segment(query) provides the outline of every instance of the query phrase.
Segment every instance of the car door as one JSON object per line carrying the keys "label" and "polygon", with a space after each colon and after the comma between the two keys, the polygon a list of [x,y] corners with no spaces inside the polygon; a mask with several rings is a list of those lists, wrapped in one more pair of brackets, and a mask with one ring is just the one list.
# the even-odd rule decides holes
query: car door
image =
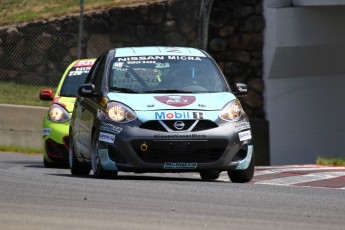
{"label": "car door", "polygon": [[87,159],[91,159],[91,143],[95,118],[97,117],[97,111],[102,97],[103,77],[104,68],[106,59],[104,55],[95,62],[94,66],[91,70],[88,78],[85,83],[90,84],[94,84],[95,88],[95,92],[98,95],[94,97],[81,97],[78,104],[79,118],[79,129],[78,133],[79,137],[78,141],[79,143],[78,150],[81,156]]}

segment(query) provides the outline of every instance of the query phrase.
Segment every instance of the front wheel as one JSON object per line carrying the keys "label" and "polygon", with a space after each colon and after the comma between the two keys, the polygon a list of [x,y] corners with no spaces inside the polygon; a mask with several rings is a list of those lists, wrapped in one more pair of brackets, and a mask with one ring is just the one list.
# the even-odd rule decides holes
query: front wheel
{"label": "front wheel", "polygon": [[220,175],[220,171],[216,170],[209,170],[205,171],[201,171],[200,173],[200,177],[204,180],[214,180],[218,179]]}
{"label": "front wheel", "polygon": [[117,175],[117,171],[113,172],[111,171],[107,171],[103,169],[101,164],[99,151],[97,150],[99,149],[98,144],[98,136],[95,132],[93,135],[92,142],[92,146],[91,161],[92,169],[93,173],[96,178],[109,178],[116,177]]}
{"label": "front wheel", "polygon": [[237,183],[246,183],[251,181],[254,175],[255,161],[254,153],[253,152],[250,163],[247,169],[241,170],[231,170],[227,171],[229,177],[232,182]]}
{"label": "front wheel", "polygon": [[74,147],[73,138],[70,131],[69,146],[69,165],[72,175],[85,176],[89,175],[90,171],[90,168],[86,165],[78,161],[75,155]]}

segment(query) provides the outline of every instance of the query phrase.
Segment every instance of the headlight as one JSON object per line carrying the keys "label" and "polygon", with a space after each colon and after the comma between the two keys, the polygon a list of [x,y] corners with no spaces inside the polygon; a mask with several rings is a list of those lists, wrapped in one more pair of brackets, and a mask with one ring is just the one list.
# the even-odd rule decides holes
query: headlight
{"label": "headlight", "polygon": [[133,110],[132,110],[128,107],[122,104],[115,102],[109,102],[107,106],[107,113],[109,118],[114,121],[121,122],[125,123],[136,119],[137,117]]}
{"label": "headlight", "polygon": [[55,122],[64,122],[69,120],[70,118],[70,116],[67,110],[63,107],[57,104],[53,104],[50,108],[49,110],[48,119]]}
{"label": "headlight", "polygon": [[230,102],[221,110],[219,117],[224,120],[229,121],[236,121],[238,120],[245,114],[241,105],[239,101],[237,100],[235,100]]}

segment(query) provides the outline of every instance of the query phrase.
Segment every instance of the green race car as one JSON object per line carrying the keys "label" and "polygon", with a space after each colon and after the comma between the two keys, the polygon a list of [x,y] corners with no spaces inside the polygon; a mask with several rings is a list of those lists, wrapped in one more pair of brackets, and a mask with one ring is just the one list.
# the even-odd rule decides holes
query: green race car
{"label": "green race car", "polygon": [[43,120],[43,161],[45,167],[55,167],[68,164],[69,142],[69,130],[70,118],[73,111],[75,101],[77,94],[78,87],[83,84],[95,60],[96,59],[80,59],[72,62],[67,68],[61,78],[54,97],[52,89],[45,89],[40,91],[39,98],[44,101],[53,101],[48,111]]}

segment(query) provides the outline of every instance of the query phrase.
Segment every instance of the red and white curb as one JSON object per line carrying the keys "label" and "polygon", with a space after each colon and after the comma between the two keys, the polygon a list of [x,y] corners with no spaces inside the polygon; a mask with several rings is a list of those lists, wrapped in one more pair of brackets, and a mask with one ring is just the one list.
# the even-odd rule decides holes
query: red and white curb
{"label": "red and white curb", "polygon": [[[258,184],[272,185],[289,186],[316,187],[323,188],[329,188],[340,189],[345,190],[345,167],[331,167],[315,165],[289,165],[285,166],[257,166],[255,170],[254,177],[251,183]],[[218,180],[223,181],[230,181],[226,173],[222,173]]]}

